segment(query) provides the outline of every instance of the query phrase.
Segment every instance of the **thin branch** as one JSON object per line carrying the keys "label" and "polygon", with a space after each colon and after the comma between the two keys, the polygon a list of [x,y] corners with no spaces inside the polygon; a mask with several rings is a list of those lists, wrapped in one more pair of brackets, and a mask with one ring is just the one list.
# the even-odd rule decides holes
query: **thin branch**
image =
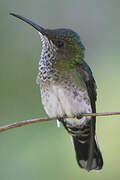
{"label": "thin branch", "polygon": [[[0,132],[3,132],[8,130],[11,129],[23,126],[30,124],[41,122],[56,120],[58,119],[55,117],[51,118],[39,118],[28,120],[17,122],[7,125],[3,126],[0,127]],[[105,112],[103,113],[82,113],[81,116],[105,116],[116,115],[120,115],[120,112]],[[64,116],[64,118],[75,118],[75,116],[67,117],[69,116]]]}

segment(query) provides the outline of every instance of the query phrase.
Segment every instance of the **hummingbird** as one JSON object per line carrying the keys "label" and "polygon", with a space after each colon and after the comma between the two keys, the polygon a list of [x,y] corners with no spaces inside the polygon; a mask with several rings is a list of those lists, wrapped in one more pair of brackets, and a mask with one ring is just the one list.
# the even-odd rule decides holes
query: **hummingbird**
{"label": "hummingbird", "polygon": [[[80,37],[77,33],[70,29],[65,28],[53,29],[47,29],[42,27],[30,20],[20,15],[13,13],[9,14],[18,18],[32,26],[37,30],[40,36],[42,46],[41,55],[39,63],[38,73],[37,80],[36,80],[40,87],[40,91],[41,95],[42,103],[47,114],[50,118],[57,117],[59,123],[61,122],[69,134],[72,140],[73,145],[75,150],[76,158],[78,165],[82,168],[88,171],[94,170],[98,170],[102,169],[103,164],[103,160],[102,155],[97,142],[96,133],[96,117],[88,116],[82,116],[82,113],[96,113],[96,83],[93,76],[92,72],[88,64],[84,61],[85,48],[81,41]],[[63,118],[66,116],[72,118]]]}

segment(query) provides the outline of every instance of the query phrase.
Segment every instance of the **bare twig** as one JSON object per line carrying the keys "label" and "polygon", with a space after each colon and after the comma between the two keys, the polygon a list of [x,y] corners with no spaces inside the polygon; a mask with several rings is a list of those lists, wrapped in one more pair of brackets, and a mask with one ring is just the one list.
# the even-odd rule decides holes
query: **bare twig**
{"label": "bare twig", "polygon": [[[30,124],[41,122],[50,121],[58,119],[55,117],[51,118],[39,118],[28,120],[17,122],[7,125],[3,126],[0,127],[0,132],[3,132],[8,130],[11,129],[23,126]],[[105,116],[116,115],[120,115],[120,112],[106,112],[102,113],[86,113],[80,114],[83,116]],[[63,117],[66,118],[75,118],[75,116],[70,117],[66,116]]]}

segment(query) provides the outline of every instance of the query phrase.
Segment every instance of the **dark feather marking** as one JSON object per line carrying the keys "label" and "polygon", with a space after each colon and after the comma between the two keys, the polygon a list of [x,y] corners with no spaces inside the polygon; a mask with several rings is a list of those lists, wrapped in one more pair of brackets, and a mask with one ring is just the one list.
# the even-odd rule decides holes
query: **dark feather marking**
{"label": "dark feather marking", "polygon": [[[95,113],[96,113],[96,102],[95,104],[97,96],[96,89],[96,83],[92,74],[92,71],[91,70],[85,61],[84,60],[80,66],[79,64],[81,72],[81,73],[83,76],[84,81],[86,85],[89,97],[91,102],[92,112]],[[94,138],[95,136],[96,121],[96,117],[92,117],[91,121],[90,122],[90,137],[89,141],[90,145],[89,152],[89,156],[88,156],[89,158],[87,164],[87,169],[89,170],[92,166],[92,162],[94,155],[94,149],[96,145]],[[102,168],[103,163],[101,159],[101,165],[100,165]]]}

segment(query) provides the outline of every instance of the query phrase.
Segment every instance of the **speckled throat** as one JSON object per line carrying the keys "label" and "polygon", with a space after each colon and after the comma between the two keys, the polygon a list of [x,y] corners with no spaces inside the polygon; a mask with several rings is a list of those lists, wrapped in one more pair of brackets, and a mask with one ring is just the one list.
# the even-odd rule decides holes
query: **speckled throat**
{"label": "speckled throat", "polygon": [[37,78],[37,84],[39,84],[41,82],[51,81],[56,79],[59,76],[57,71],[54,67],[53,69],[53,63],[55,62],[56,58],[56,48],[52,41],[50,40],[45,36],[40,33],[39,33],[41,40],[42,44],[42,48],[41,55],[39,63],[39,72]]}

